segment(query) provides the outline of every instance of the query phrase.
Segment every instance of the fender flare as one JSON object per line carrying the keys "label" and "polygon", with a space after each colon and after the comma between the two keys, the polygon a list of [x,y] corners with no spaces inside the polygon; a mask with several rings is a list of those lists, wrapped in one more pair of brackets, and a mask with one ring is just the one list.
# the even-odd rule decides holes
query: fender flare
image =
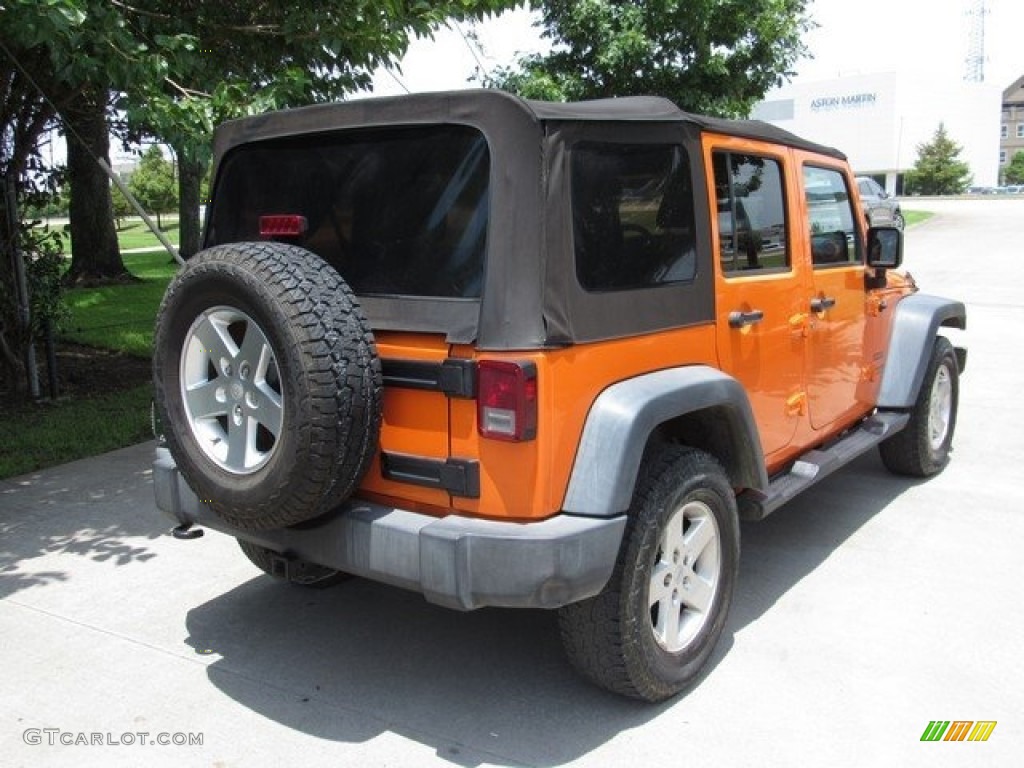
{"label": "fender flare", "polygon": [[[888,409],[904,409],[914,406],[930,357],[934,341],[940,327],[966,328],[966,309],[962,302],[924,294],[913,294],[902,299],[897,305],[876,407]],[[958,359],[962,359],[962,355],[958,353]]]}
{"label": "fender flare", "polygon": [[744,389],[737,380],[709,366],[697,365],[662,370],[619,382],[605,389],[595,400],[588,414],[563,504],[564,512],[587,516],[608,516],[622,514],[630,506],[635,483],[649,438],[659,426],[679,417],[712,409],[723,430],[727,431],[730,455],[726,468],[735,487],[762,491],[767,488],[768,480],[754,416]]}

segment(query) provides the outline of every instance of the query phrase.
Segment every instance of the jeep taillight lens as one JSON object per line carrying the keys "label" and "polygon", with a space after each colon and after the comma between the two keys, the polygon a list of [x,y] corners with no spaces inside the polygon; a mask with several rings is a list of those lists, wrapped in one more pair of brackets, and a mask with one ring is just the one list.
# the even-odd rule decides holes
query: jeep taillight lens
{"label": "jeep taillight lens", "polygon": [[261,215],[259,221],[259,228],[260,236],[264,238],[289,237],[299,237],[307,231],[307,221],[304,216],[293,214],[276,214],[274,215]]}
{"label": "jeep taillight lens", "polygon": [[517,362],[487,360],[478,362],[478,430],[482,437],[512,441],[523,441],[535,438],[537,427],[537,398],[538,394],[536,366],[529,362]]}

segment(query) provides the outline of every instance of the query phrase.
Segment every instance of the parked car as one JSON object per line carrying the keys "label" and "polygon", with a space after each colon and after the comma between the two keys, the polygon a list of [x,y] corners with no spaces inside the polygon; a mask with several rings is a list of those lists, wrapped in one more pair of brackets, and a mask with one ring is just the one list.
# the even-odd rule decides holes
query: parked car
{"label": "parked car", "polygon": [[903,229],[905,225],[905,221],[898,200],[892,196],[873,179],[869,177],[857,177],[856,180],[861,201],[862,208],[870,226],[888,225]]}
{"label": "parked car", "polygon": [[[740,518],[756,521],[874,446],[891,472],[923,478],[941,471],[950,457],[965,353],[940,332],[967,323],[963,303],[922,293],[900,267],[903,234],[892,225],[865,228],[846,155],[762,123],[694,117],[662,98],[634,97],[564,105],[526,100],[489,89],[329,104],[242,119],[219,128],[204,245],[168,286],[155,331],[155,399],[163,436],[153,472],[157,505],[174,520],[178,538],[194,538],[197,524],[234,536],[255,566],[281,581],[324,587],[351,573],[420,592],[431,602],[464,611],[487,606],[556,609],[568,659],[585,677],[614,692],[651,701],[666,699],[700,679],[723,631],[739,573]],[[885,573],[864,574],[886,590]]]}

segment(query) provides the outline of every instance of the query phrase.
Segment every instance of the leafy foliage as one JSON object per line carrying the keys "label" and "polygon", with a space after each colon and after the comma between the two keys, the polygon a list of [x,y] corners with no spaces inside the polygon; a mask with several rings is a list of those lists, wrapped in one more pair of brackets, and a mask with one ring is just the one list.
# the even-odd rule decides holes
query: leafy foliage
{"label": "leafy foliage", "polygon": [[[73,244],[72,271],[76,277],[89,277],[90,258],[97,273],[115,274],[125,267],[117,252],[107,185],[74,136],[84,135],[92,154],[106,155],[106,129],[96,130],[96,117],[113,106],[125,117],[114,126],[125,141],[149,135],[173,146],[182,176],[182,250],[197,248],[200,183],[210,159],[210,139],[215,125],[229,118],[339,97],[368,85],[373,69],[402,55],[413,37],[427,35],[448,18],[466,19],[514,6],[514,0],[347,0],[343,3],[322,3],[311,0],[263,0],[254,4],[219,0],[1,0],[0,13],[0,177],[17,180],[17,196],[22,197],[38,165],[40,136],[60,117],[69,139]],[[15,295],[9,255],[17,234],[6,216],[0,216],[0,292]],[[6,373],[16,367],[21,350],[13,348],[17,317],[0,315],[0,361]]]}
{"label": "leafy foliage", "polygon": [[800,38],[813,25],[805,15],[807,0],[533,0],[542,13],[543,34],[555,44],[551,53],[520,58],[517,67],[498,70],[484,84],[509,90],[529,98],[567,100],[649,94],[666,96],[686,111],[725,116],[743,116],[771,88],[792,74],[792,66],[807,51]]}
{"label": "leafy foliage", "polygon": [[959,159],[962,147],[950,138],[945,128],[944,124],[940,123],[932,139],[917,146],[918,158],[912,170],[905,175],[905,189],[909,194],[932,195],[944,195],[963,193],[971,183],[972,177],[969,166],[966,162]]}
{"label": "leafy foliage", "polygon": [[1009,164],[1004,171],[1004,179],[1006,184],[1024,184],[1024,151],[1019,151],[1014,154]]}
{"label": "leafy foliage", "polygon": [[132,193],[146,210],[156,214],[159,222],[160,214],[174,210],[178,201],[177,181],[173,165],[165,159],[159,146],[151,145],[142,156],[138,167],[130,175],[127,186]]}

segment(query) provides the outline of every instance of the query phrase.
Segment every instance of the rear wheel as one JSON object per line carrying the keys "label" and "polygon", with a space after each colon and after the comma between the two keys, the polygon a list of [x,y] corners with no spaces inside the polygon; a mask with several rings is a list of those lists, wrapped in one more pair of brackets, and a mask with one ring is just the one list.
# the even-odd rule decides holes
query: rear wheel
{"label": "rear wheel", "polygon": [[265,573],[278,579],[302,586],[318,588],[328,588],[353,578],[350,574],[301,560],[284,558],[267,548],[239,539],[238,543],[242,551],[251,562]]}
{"label": "rear wheel", "polygon": [[959,384],[959,367],[952,344],[944,337],[940,336],[935,339],[929,364],[907,426],[900,432],[880,444],[879,451],[884,464],[893,473],[910,476],[925,477],[939,473],[948,462],[957,416]]}
{"label": "rear wheel", "polygon": [[714,458],[704,452],[671,445],[647,462],[638,481],[618,561],[608,584],[600,595],[560,609],[562,638],[570,661],[585,676],[612,692],[650,701],[664,700],[693,683],[704,669],[724,628],[738,572],[739,532],[736,499],[724,470]]}

